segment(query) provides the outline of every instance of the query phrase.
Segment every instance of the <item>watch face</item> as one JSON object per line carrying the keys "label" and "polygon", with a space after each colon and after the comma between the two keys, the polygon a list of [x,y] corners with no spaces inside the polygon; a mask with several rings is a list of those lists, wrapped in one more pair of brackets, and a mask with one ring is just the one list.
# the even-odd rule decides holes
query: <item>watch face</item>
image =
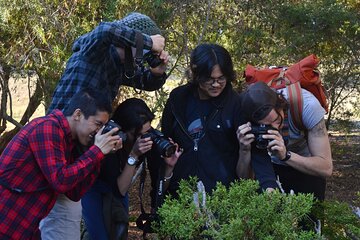
{"label": "watch face", "polygon": [[136,159],[132,157],[129,157],[127,161],[128,164],[132,166],[136,164]]}

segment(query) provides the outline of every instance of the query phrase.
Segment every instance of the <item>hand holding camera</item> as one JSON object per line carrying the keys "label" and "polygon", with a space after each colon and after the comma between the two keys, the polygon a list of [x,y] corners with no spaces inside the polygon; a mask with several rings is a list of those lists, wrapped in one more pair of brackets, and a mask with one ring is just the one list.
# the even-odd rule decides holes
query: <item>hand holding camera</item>
{"label": "hand holding camera", "polygon": [[275,143],[269,144],[274,140],[282,140],[282,137],[279,131],[275,128],[270,125],[261,124],[257,124],[248,122],[248,123],[244,124],[238,127],[237,134],[240,144],[242,144],[244,149],[250,150],[251,146],[251,142],[252,144],[254,141],[255,146],[259,149],[267,149],[271,150],[271,148]]}
{"label": "hand holding camera", "polygon": [[145,138],[142,136],[141,136],[136,139],[136,140],[131,151],[130,155],[136,158],[142,155],[152,149],[153,143],[151,139]]}
{"label": "hand holding camera", "polygon": [[249,151],[253,142],[257,149],[266,149],[274,155],[280,159],[284,159],[286,155],[286,147],[282,136],[278,129],[275,128],[270,125],[260,124],[252,124],[248,123],[242,125],[238,128],[237,132],[237,136],[240,143],[240,149],[243,149],[245,151]]}
{"label": "hand holding camera", "polygon": [[161,51],[159,55],[157,55],[152,52],[148,52],[148,53],[144,55],[144,60],[148,63],[151,68],[150,71],[155,75],[161,76],[166,70],[167,65],[169,61],[170,57],[167,51]]}
{"label": "hand holding camera", "polygon": [[94,144],[98,146],[102,151],[105,155],[111,152],[114,152],[122,148],[123,141],[124,142],[127,138],[126,133],[125,133],[121,131],[121,127],[112,120],[111,120],[96,134],[95,138],[95,142]]}
{"label": "hand holding camera", "polygon": [[271,152],[271,154],[275,156],[279,159],[284,159],[286,156],[287,149],[286,148],[284,140],[280,132],[275,128],[271,129],[268,129],[267,134],[263,135],[262,138],[266,141],[268,141],[267,149]]}
{"label": "hand holding camera", "polygon": [[121,131],[121,127],[112,120],[109,120],[105,125],[103,131],[102,129],[102,134],[104,134],[110,131],[115,128],[119,129],[112,134],[113,135],[118,135],[122,140],[122,142],[125,142],[127,138],[127,136],[125,132]]}
{"label": "hand holding camera", "polygon": [[251,126],[250,122],[247,123],[239,126],[236,133],[240,146],[240,151],[243,152],[249,152],[251,149],[251,144],[254,140],[255,139],[253,134],[249,134],[250,130],[251,130]]}
{"label": "hand holding camera", "polygon": [[152,141],[154,145],[154,146],[160,155],[164,157],[170,157],[175,153],[176,149],[176,145],[174,144],[159,131],[155,129],[151,128],[147,133],[143,134],[141,138],[145,139],[146,138],[150,138]]}
{"label": "hand holding camera", "polygon": [[164,50],[165,44],[165,38],[162,36],[158,34],[150,36],[152,40],[152,48],[151,50],[156,53],[159,53]]}
{"label": "hand holding camera", "polygon": [[167,166],[167,172],[173,172],[173,170],[179,158],[183,152],[183,149],[179,147],[177,143],[174,143],[170,138],[170,142],[175,145],[176,149],[174,153],[170,156],[166,157],[167,156],[163,156],[165,162]]}
{"label": "hand holding camera", "polygon": [[251,133],[254,135],[256,147],[259,149],[265,149],[269,148],[270,149],[269,143],[274,139],[273,134],[276,133],[274,132],[279,133],[278,130],[270,125],[260,124],[252,124],[250,133]]}
{"label": "hand holding camera", "polygon": [[122,146],[122,144],[119,135],[115,134],[117,133],[119,129],[118,128],[114,128],[104,134],[102,134],[103,130],[106,126],[105,126],[101,129],[99,130],[95,136],[94,141],[94,145],[98,146],[104,155],[105,153],[105,155],[111,152],[118,146]]}

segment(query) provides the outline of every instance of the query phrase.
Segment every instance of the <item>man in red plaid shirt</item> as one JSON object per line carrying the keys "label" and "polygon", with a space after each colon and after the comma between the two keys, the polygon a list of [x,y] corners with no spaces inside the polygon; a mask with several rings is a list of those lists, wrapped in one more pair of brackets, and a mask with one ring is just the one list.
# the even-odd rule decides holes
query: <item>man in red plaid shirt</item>
{"label": "man in red plaid shirt", "polygon": [[[111,101],[108,96],[96,90],[88,88],[76,93],[64,111],[54,110],[49,115],[35,119],[21,129],[7,146],[0,157],[0,239],[40,239],[40,233],[38,228],[40,220],[46,216],[52,208],[59,193],[63,193],[72,200],[78,201],[85,192],[90,188],[98,174],[101,162],[105,154],[122,148],[122,142],[118,135],[111,136],[119,129],[115,128],[107,133],[101,135],[101,129],[108,120],[111,110]],[[87,151],[78,158],[74,159],[73,148],[80,144],[86,146],[90,146]]]}

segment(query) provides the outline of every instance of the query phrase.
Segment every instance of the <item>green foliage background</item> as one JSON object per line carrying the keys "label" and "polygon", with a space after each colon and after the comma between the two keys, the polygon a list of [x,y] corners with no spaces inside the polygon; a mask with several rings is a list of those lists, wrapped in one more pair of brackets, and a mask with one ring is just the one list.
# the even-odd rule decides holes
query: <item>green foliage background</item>
{"label": "green foliage background", "polygon": [[[47,107],[51,99],[52,93],[63,71],[65,64],[71,53],[71,45],[77,37],[91,30],[102,21],[111,21],[121,18],[131,11],[138,11],[148,15],[155,20],[162,29],[167,41],[166,50],[173,56],[169,72],[171,76],[166,87],[155,93],[136,94],[132,89],[122,88],[118,101],[128,96],[138,96],[147,100],[152,108],[160,113],[170,90],[186,81],[184,73],[188,66],[190,52],[198,44],[202,42],[218,43],[226,47],[232,55],[238,74],[238,82],[235,87],[241,88],[243,70],[246,64],[261,66],[268,65],[287,65],[295,62],[312,53],[317,54],[322,61],[320,67],[325,86],[327,87],[331,104],[328,120],[341,116],[344,110],[343,106],[351,97],[359,94],[360,66],[360,40],[359,36],[360,24],[360,3],[356,0],[274,0],[270,1],[254,0],[199,0],[195,1],[155,0],[62,0],[0,0],[0,53],[2,102],[0,112],[0,134],[5,130],[8,120],[13,120],[8,104],[3,104],[10,101],[11,92],[7,92],[9,76],[31,75],[36,90],[20,123],[26,123],[40,103]],[[343,116],[353,116],[360,104],[356,101],[352,100],[355,111]]]}

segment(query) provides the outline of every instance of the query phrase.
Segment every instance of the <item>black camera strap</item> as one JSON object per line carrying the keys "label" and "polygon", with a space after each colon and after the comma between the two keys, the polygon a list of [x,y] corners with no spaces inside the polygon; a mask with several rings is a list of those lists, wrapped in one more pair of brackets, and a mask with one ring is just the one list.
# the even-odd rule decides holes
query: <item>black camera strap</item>
{"label": "black camera strap", "polygon": [[140,32],[136,31],[136,47],[135,60],[135,64],[139,67],[143,67],[143,51],[144,47],[143,36]]}
{"label": "black camera strap", "polygon": [[125,70],[125,77],[129,79],[130,79],[134,78],[135,74],[134,59],[132,54],[132,50],[131,47],[126,47],[124,48],[125,56],[124,68]]}
{"label": "black camera strap", "polygon": [[[143,77],[144,70],[143,57],[143,46],[144,48],[143,36],[140,31],[136,31],[136,48],[135,59],[134,57],[136,69],[135,75],[138,76],[140,85],[140,89],[142,89],[144,88]],[[139,91],[134,87],[134,91],[139,94],[143,91],[139,90]]]}
{"label": "black camera strap", "polygon": [[[152,222],[155,222],[159,220],[158,215],[156,212],[158,208],[162,205],[164,197],[164,180],[165,168],[164,163],[162,163],[159,169],[159,174],[157,184],[157,188],[155,200],[155,212],[153,213],[146,213],[146,212],[143,205],[142,197],[144,190],[146,175],[146,166],[144,166],[143,171],[140,177],[140,182],[139,193],[140,203],[141,213],[139,217],[138,217],[136,221],[137,227],[143,231],[143,239],[146,239],[146,235],[153,232],[152,225],[151,227]],[[145,160],[144,163],[146,162]]]}
{"label": "black camera strap", "polygon": [[143,77],[144,68],[143,59],[143,53],[144,43],[143,36],[140,31],[136,31],[135,42],[136,48],[135,57],[133,57],[133,55],[131,47],[125,47],[124,52],[125,50],[125,61],[124,65],[125,71],[125,77],[129,79],[131,79],[135,78],[134,81],[135,79],[133,86],[135,92],[140,94],[142,90],[138,91],[136,88],[136,84],[135,81],[139,81],[138,88],[142,89],[144,88]]}

